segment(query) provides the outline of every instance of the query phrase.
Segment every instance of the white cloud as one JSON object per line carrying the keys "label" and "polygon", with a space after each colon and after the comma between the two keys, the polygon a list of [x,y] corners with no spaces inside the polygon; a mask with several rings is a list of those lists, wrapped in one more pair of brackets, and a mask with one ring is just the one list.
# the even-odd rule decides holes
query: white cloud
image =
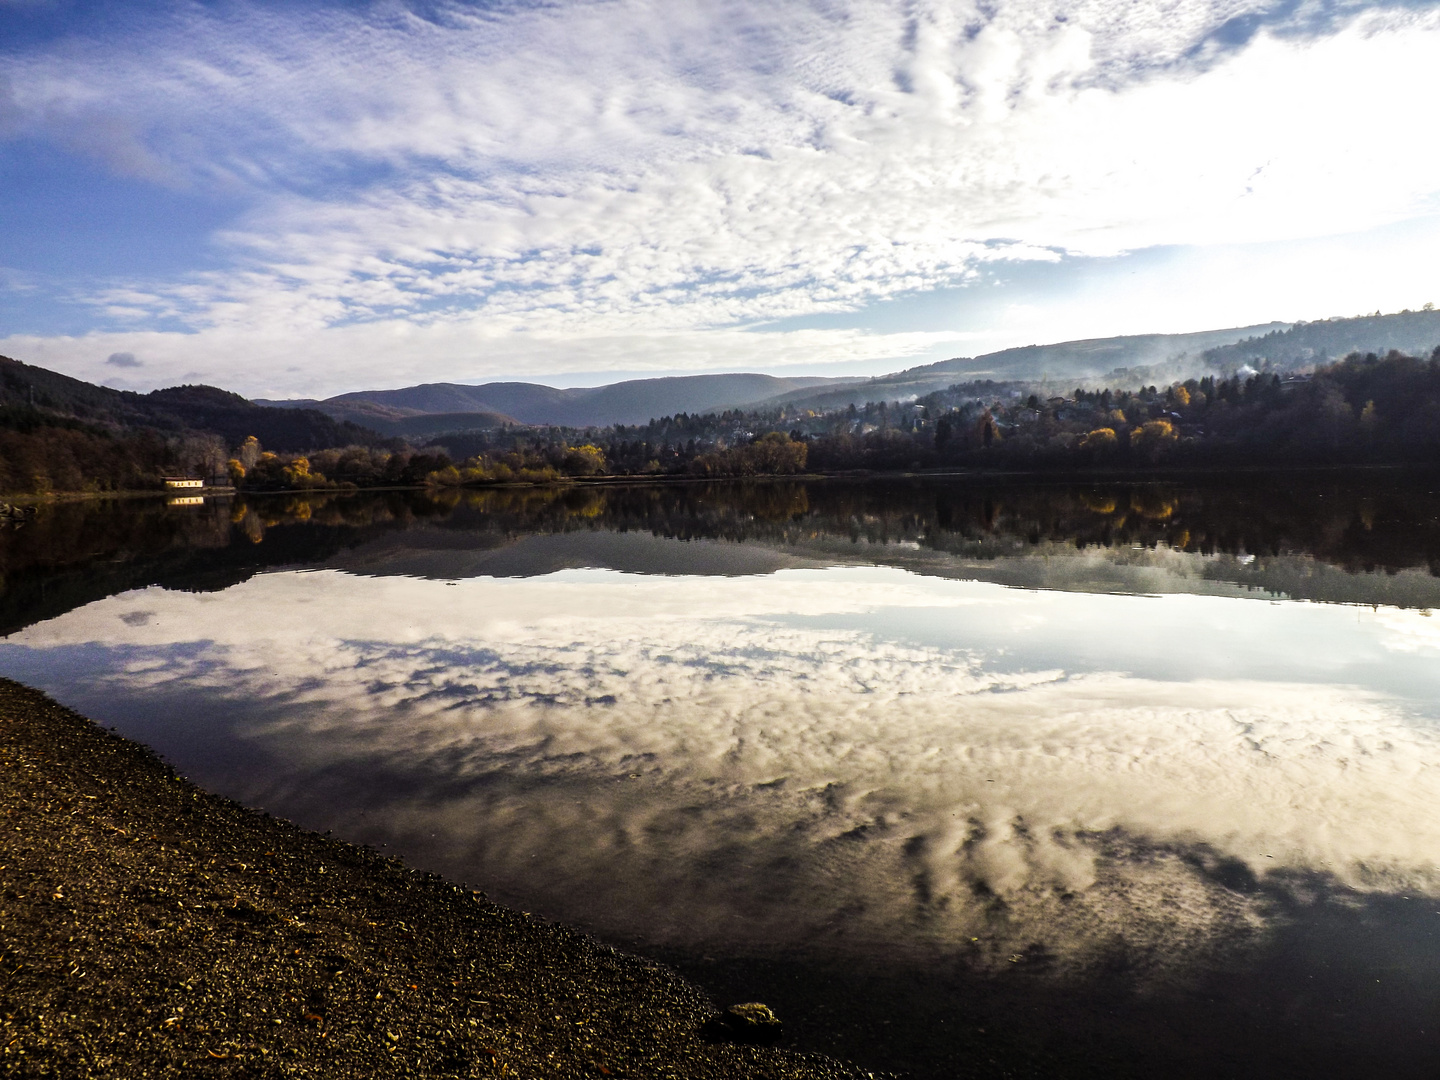
{"label": "white cloud", "polygon": [[[521,369],[534,355],[524,337],[542,338],[543,365],[575,366],[576,349],[606,368],[615,342],[644,341],[637,366],[688,367],[667,352],[677,334],[715,341],[714,368],[744,354],[716,328],[837,309],[963,281],[989,259],[1111,253],[1162,244],[1251,243],[1370,229],[1436,211],[1440,152],[1414,125],[1438,95],[1429,73],[1440,47],[1436,13],[1380,9],[1337,18],[1317,36],[1278,22],[1235,49],[1215,46],[1217,27],[1260,8],[1240,2],[1055,3],[681,4],[615,0],[474,15],[457,8],[431,23],[394,10],[385,15],[187,12],[131,37],[11,57],[14,126],[89,147],[123,171],[245,191],[253,208],[221,238],[234,258],[230,270],[144,284],[119,315],[179,318],[202,333],[192,344],[205,352],[234,338],[307,340],[343,366],[347,324],[359,321],[381,339],[422,328],[471,342],[473,375]],[[842,360],[819,338],[790,340],[810,360]]]}
{"label": "white cloud", "polygon": [[1378,617],[1378,623],[1390,632],[1384,640],[1387,647],[1403,653],[1440,653],[1440,628],[1428,610],[1416,613],[1387,611]]}
{"label": "white cloud", "polygon": [[[1159,598],[1022,592],[872,568],[786,571],[760,578],[654,578],[581,570],[541,578],[428,581],[322,573],[266,575],[212,596],[147,590],[111,598],[12,636],[2,648],[7,669],[85,711],[140,726],[172,756],[199,742],[233,765],[213,778],[225,791],[363,840],[391,843],[421,861],[621,934],[642,927],[651,940],[803,943],[950,950],[976,936],[981,956],[999,964],[1039,942],[1067,967],[1123,941],[1167,964],[1268,926],[1266,896],[1226,887],[1239,874],[1297,876],[1347,887],[1440,894],[1440,751],[1424,686],[1407,700],[1387,687],[1403,658],[1367,668],[1419,614],[1186,596]],[[269,761],[257,771],[233,767],[258,749]]]}

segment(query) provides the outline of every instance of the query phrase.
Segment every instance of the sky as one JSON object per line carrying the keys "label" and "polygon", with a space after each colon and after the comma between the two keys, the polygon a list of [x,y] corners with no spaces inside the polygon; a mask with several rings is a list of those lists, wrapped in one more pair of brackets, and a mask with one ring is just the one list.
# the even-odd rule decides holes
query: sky
{"label": "sky", "polygon": [[254,396],[314,396],[422,382],[518,379],[591,386],[629,375],[742,370],[790,374],[870,374],[1003,347],[1121,333],[1170,332],[1415,308],[1440,299],[1440,144],[1430,135],[1440,98],[1440,3],[1337,0],[521,0],[384,2],[0,0],[0,354],[126,389],[206,381]]}

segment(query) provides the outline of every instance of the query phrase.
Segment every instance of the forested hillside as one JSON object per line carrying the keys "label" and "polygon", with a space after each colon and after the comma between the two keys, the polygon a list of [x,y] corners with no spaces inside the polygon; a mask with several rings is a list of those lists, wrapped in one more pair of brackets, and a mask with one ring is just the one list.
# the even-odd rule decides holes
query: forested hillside
{"label": "forested hillside", "polygon": [[322,447],[377,443],[381,438],[371,430],[334,420],[318,411],[265,408],[232,393],[206,386],[182,386],[141,394],[102,387],[0,356],[0,492],[24,492],[141,489],[159,487],[163,474],[180,473],[207,476],[224,472],[229,450],[252,435],[277,452],[292,453]]}
{"label": "forested hillside", "polygon": [[819,413],[812,410],[670,416],[639,426],[580,431],[515,429],[440,440],[451,456],[469,460],[436,479],[453,483],[552,479],[558,476],[599,474],[715,476],[941,468],[1063,470],[1280,465],[1440,464],[1440,354],[1439,350],[1428,360],[1402,354],[1353,356],[1308,374],[1249,373],[1189,380],[1161,388],[1085,390],[1045,397],[1008,383],[967,383],[908,402],[883,402]]}
{"label": "forested hillside", "polygon": [[1422,310],[1302,323],[1206,350],[1199,356],[1204,365],[1217,373],[1234,371],[1246,365],[1258,368],[1263,365],[1284,370],[1329,363],[1355,352],[1385,355],[1393,351],[1420,356],[1429,355],[1440,343],[1440,313],[1428,307]]}
{"label": "forested hillside", "polygon": [[102,387],[0,356],[0,409],[13,418],[31,414],[31,422],[76,421],[118,429],[146,428],[171,433],[200,431],[216,433],[234,444],[253,434],[278,451],[293,451],[377,440],[376,433],[354,424],[338,422],[316,410],[267,408],[230,392],[207,386],[180,386],[141,394]]}

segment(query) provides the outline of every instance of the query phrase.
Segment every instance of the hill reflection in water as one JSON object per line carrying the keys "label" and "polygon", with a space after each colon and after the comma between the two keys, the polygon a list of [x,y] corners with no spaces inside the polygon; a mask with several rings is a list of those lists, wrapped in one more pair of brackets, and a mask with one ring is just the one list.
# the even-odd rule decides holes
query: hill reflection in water
{"label": "hill reflection in water", "polygon": [[[1431,925],[1440,895],[1440,631],[1430,616],[1436,499],[1421,484],[1310,491],[833,484],[487,492],[451,499],[315,500],[208,509],[149,549],[134,537],[163,536],[173,517],[131,530],[125,557],[53,560],[73,599],[123,570],[128,584],[28,626],[0,644],[0,670],[153,745],[207,786],[301,822],[390,850],[525,907],[666,956],[716,985],[774,997],[807,1023],[814,1045],[942,1077],[998,1030],[1011,1065],[1099,1039],[1097,1063],[1201,1075],[1399,1072],[1434,1058],[1440,990]],[[12,560],[8,581],[44,580]],[[1277,602],[1282,594],[1366,605]],[[23,551],[23,532],[7,535],[7,558]]]}

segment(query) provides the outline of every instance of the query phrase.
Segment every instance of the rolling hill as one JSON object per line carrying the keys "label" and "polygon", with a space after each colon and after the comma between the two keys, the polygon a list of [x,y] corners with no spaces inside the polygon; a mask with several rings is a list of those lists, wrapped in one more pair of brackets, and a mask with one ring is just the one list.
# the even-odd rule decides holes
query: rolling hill
{"label": "rolling hill", "polygon": [[1215,370],[1235,369],[1242,365],[1268,362],[1271,366],[1288,369],[1338,360],[1354,352],[1384,354],[1393,350],[1426,358],[1440,343],[1440,311],[1421,310],[1301,323],[1229,344],[1210,348],[1202,354],[1201,361]]}
{"label": "rolling hill", "polygon": [[1256,326],[1174,335],[1151,334],[1092,339],[1012,348],[971,358],[955,358],[925,365],[840,388],[787,393],[774,402],[794,407],[828,410],[875,401],[912,399],[963,382],[987,379],[998,381],[1092,381],[1108,374],[1110,386],[1125,382],[1124,370],[1162,364],[1182,356],[1197,356],[1205,350],[1234,343],[1258,333],[1284,330],[1289,324],[1272,323]]}
{"label": "rolling hill", "polygon": [[239,395],[213,387],[192,385],[161,389],[145,394],[102,387],[6,357],[0,357],[0,404],[7,426],[64,423],[78,423],[100,428],[125,430],[150,429],[165,433],[206,432],[221,435],[229,445],[237,445],[252,434],[267,448],[281,452],[302,452],[315,448],[376,443],[381,437],[374,431],[312,409],[284,409],[261,406]]}
{"label": "rolling hill", "polygon": [[[988,378],[997,380],[1094,379],[1119,369],[1148,366],[1285,330],[1290,324],[1276,323],[1178,335],[1134,335],[1013,348],[972,358],[955,358],[875,378],[781,378],[759,374],[703,375],[631,380],[593,388],[561,389],[521,381],[478,384],[434,383],[390,390],[353,392],[322,400],[263,401],[267,406],[316,408],[335,418],[361,423],[387,434],[410,436],[492,428],[504,423],[581,427],[644,423],[661,416],[786,406],[826,410],[884,400],[910,399],[963,382]],[[446,416],[444,421],[419,421],[422,416]]]}
{"label": "rolling hill", "polygon": [[494,426],[504,422],[581,427],[647,423],[652,418],[680,413],[706,413],[754,406],[786,394],[855,383],[854,379],[784,378],[760,374],[710,374],[622,381],[601,387],[562,389],[524,382],[500,382],[475,385],[436,383],[391,390],[352,392],[324,400],[266,401],[269,406],[317,408],[336,418],[369,417],[365,422],[383,431],[400,434],[415,416],[445,414],[489,415],[474,427]]}

